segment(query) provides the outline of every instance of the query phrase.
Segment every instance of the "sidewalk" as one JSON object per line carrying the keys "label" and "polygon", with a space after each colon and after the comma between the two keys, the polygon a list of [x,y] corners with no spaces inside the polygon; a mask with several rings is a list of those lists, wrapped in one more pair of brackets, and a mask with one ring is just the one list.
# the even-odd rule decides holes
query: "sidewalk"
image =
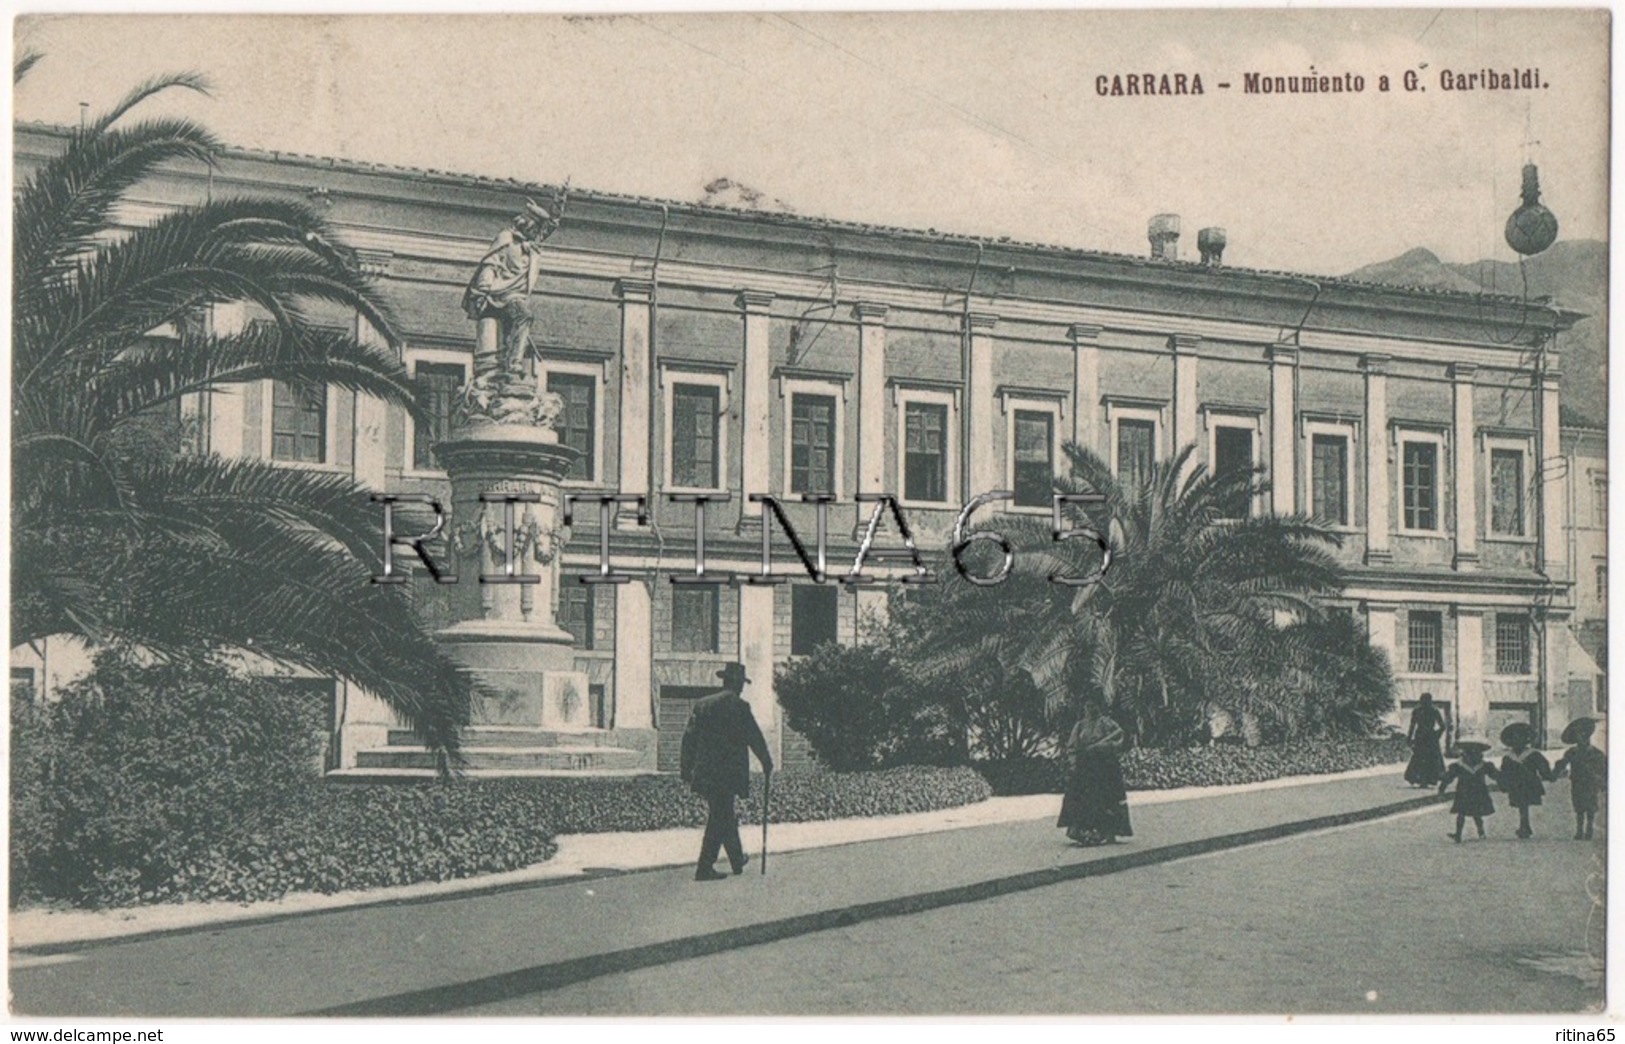
{"label": "sidewalk", "polygon": [[[552,859],[516,870],[453,880],[329,894],[297,893],[278,900],[249,903],[200,902],[139,907],[105,911],[41,909],[10,913],[9,945],[12,950],[28,950],[221,925],[249,923],[328,911],[477,894],[598,875],[692,865],[699,838],[696,828],[657,831],[566,835],[558,837],[559,850]],[[982,803],[930,812],[880,817],[770,825],[770,854],[919,835],[989,825],[1053,819],[1059,809],[1059,795],[1045,794],[1015,797],[996,797]],[[1254,784],[1130,792],[1130,809],[1208,798],[1343,781],[1399,776],[1404,766],[1392,765],[1322,776],[1291,777]],[[759,826],[744,826],[747,851],[759,852]]]}
{"label": "sidewalk", "polygon": [[[573,876],[508,881],[500,891],[458,892],[443,886],[424,895],[269,920],[89,945],[58,956],[12,962],[15,1009],[28,1014],[274,1016],[304,1013],[429,1014],[545,991],[561,984],[881,917],[893,916],[1193,854],[1209,841],[1220,845],[1312,828],[1343,817],[1363,818],[1428,800],[1387,770],[1265,786],[1131,795],[1136,835],[1128,844],[1087,850],[1068,845],[1053,825],[1056,796],[1008,799],[922,817],[776,827],[768,876],[753,862],[745,875],[703,885],[690,879],[698,830],[642,835],[569,840],[552,870]],[[636,866],[678,868],[644,873],[583,874],[583,868]],[[36,922],[20,926],[47,952],[46,933]]]}

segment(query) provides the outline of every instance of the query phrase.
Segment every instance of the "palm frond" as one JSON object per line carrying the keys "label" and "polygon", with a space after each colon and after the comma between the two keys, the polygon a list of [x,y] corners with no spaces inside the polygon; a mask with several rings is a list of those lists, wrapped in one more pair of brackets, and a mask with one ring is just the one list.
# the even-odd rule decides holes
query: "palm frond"
{"label": "palm frond", "polygon": [[14,63],[14,86],[22,81],[36,64],[44,57],[43,53],[31,47],[24,50]]}

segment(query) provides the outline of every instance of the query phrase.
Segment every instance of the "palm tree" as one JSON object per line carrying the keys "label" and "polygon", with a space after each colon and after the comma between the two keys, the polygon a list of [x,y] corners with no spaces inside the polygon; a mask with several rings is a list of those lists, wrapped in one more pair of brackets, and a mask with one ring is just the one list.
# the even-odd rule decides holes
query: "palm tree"
{"label": "palm tree", "polygon": [[[363,489],[345,476],[277,468],[263,461],[180,454],[177,438],[152,440],[186,395],[263,379],[339,386],[420,412],[381,298],[336,245],[333,232],[313,210],[293,202],[237,198],[178,208],[139,228],[122,228],[116,215],[130,190],[167,163],[212,163],[221,146],[207,130],[185,118],[125,119],[141,102],[168,91],[206,89],[199,77],[179,74],[149,81],[69,138],[65,148],[30,175],[14,199],[12,383],[13,551],[12,642],[20,643],[62,633],[180,658],[229,649],[348,678],[385,700],[432,748],[451,754],[468,705],[471,682],[431,643],[402,589],[371,585],[383,548],[381,517]],[[315,326],[309,316],[322,307],[360,315],[385,334],[387,348]],[[263,317],[239,332],[221,333],[202,320],[212,307],[239,301]]]}
{"label": "palm tree", "polygon": [[[977,660],[995,656],[1008,673],[1023,672],[1046,694],[1052,714],[1060,714],[1080,693],[1101,696],[1142,744],[1180,743],[1202,732],[1217,696],[1236,703],[1240,689],[1209,684],[1212,679],[1257,673],[1259,650],[1301,637],[1277,626],[1280,614],[1314,615],[1314,597],[1336,592],[1342,576],[1330,551],[1338,537],[1311,518],[1266,515],[1232,518],[1235,504],[1262,495],[1267,485],[1254,471],[1214,475],[1192,461],[1193,445],[1154,467],[1144,485],[1125,485],[1097,454],[1069,444],[1070,475],[1056,481],[1058,492],[1098,494],[1104,502],[1068,509],[1074,526],[1093,524],[1111,545],[1112,563],[1100,583],[1076,588],[1051,583],[1050,576],[1084,577],[1100,569],[1101,553],[1093,540],[1054,541],[1048,519],[1005,518],[989,527],[1004,533],[1015,547],[1012,577],[999,587],[978,587],[952,579],[913,618],[920,633],[912,636],[930,673],[959,672]],[[1257,705],[1235,706],[1238,714],[1270,713],[1267,688],[1247,691]]]}

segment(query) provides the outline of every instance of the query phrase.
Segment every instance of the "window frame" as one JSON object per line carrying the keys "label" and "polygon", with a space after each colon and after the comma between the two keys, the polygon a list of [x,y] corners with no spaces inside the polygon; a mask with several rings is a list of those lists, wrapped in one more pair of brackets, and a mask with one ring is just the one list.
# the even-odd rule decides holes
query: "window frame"
{"label": "window frame", "polygon": [[572,488],[596,488],[604,485],[605,396],[607,383],[604,362],[576,362],[545,357],[538,360],[537,384],[539,392],[547,393],[549,377],[555,374],[590,378],[594,381],[593,396],[593,431],[591,464],[587,479],[565,478],[559,484]]}
{"label": "window frame", "polygon": [[[671,655],[687,655],[710,656],[719,655],[722,651],[721,618],[721,601],[725,584],[694,584],[670,585],[671,596],[669,619],[669,649]],[[679,599],[703,595],[710,594],[710,647],[694,649],[680,648],[678,642],[678,618],[677,607]]]}
{"label": "window frame", "polygon": [[[1217,476],[1218,431],[1222,428],[1246,431],[1250,435],[1252,468],[1256,471],[1259,467],[1267,467],[1262,459],[1262,411],[1204,407],[1202,411],[1207,445],[1206,457],[1209,476]],[[1225,521],[1234,521],[1257,516],[1264,507],[1261,497],[1254,493],[1248,497],[1247,513],[1239,516],[1222,516]]]}
{"label": "window frame", "polygon": [[827,595],[831,600],[830,629],[830,640],[840,645],[840,619],[841,605],[839,589],[833,586],[807,583],[798,583],[790,586],[789,656],[806,656],[811,652],[796,652],[796,602],[798,598],[807,597],[807,592],[817,592],[822,596]]}
{"label": "window frame", "polygon": [[[1525,613],[1511,613],[1495,612],[1492,635],[1490,665],[1492,669],[1487,676],[1494,678],[1511,678],[1526,679],[1535,676],[1531,621]],[[1503,622],[1517,625],[1520,637],[1522,658],[1521,670],[1509,671],[1504,669],[1501,657],[1501,634]]]}
{"label": "window frame", "polygon": [[[1443,609],[1407,609],[1406,616],[1405,674],[1410,676],[1435,678],[1448,676],[1448,667],[1446,655],[1445,626],[1446,615]],[[1437,646],[1436,669],[1432,670],[1413,667],[1412,645],[1413,639],[1411,627],[1419,615],[1431,616],[1437,623]]]}
{"label": "window frame", "polygon": [[1165,460],[1168,454],[1164,445],[1167,428],[1165,420],[1166,404],[1129,401],[1116,401],[1108,399],[1106,405],[1111,470],[1114,477],[1121,480],[1121,463],[1119,459],[1120,437],[1119,429],[1122,421],[1150,422],[1152,426],[1152,467]]}
{"label": "window frame", "polygon": [[[1486,435],[1483,439],[1482,483],[1484,540],[1507,543],[1535,543],[1535,538],[1532,534],[1532,508],[1529,495],[1532,477],[1530,465],[1532,454],[1529,439]],[[1515,534],[1497,532],[1494,527],[1494,455],[1498,453],[1513,452],[1520,456],[1519,520],[1521,532]]]}
{"label": "window frame", "polygon": [[1353,421],[1305,419],[1302,424],[1301,479],[1307,513],[1314,515],[1314,441],[1317,436],[1343,439],[1345,444],[1344,511],[1347,522],[1339,523],[1329,522],[1330,527],[1338,532],[1354,533],[1363,530],[1356,511],[1362,502],[1358,485],[1365,475],[1356,456],[1361,450],[1358,424]]}
{"label": "window frame", "polygon": [[[457,365],[463,367],[463,379],[465,386],[470,379],[473,363],[472,352],[438,348],[407,348],[404,352],[404,359],[410,381],[416,382],[419,363],[428,363],[434,365]],[[442,468],[419,468],[415,466],[416,422],[410,412],[403,410],[404,423],[404,440],[402,464],[402,476],[413,478],[446,479],[449,474]]]}
{"label": "window frame", "polygon": [[[1395,435],[1395,465],[1394,469],[1396,520],[1396,530],[1399,534],[1439,538],[1448,535],[1446,491],[1446,476],[1448,469],[1448,441],[1444,434],[1413,429],[1397,429]],[[1407,525],[1405,497],[1405,447],[1412,443],[1420,445],[1431,445],[1435,451],[1433,484],[1434,498],[1434,526],[1428,529]]]}
{"label": "window frame", "polygon": [[[596,651],[596,585],[573,583],[566,580],[558,585],[558,605],[555,611],[555,619],[560,629],[572,635],[571,648],[578,652]],[[584,619],[585,635],[576,634],[565,627],[566,619],[563,610],[567,591],[580,593],[584,600],[585,615]]]}
{"label": "window frame", "polygon": [[814,378],[794,378],[781,376],[779,380],[779,394],[782,412],[781,450],[782,472],[780,487],[786,501],[799,499],[803,492],[792,489],[794,444],[793,436],[794,400],[797,395],[813,396],[832,399],[835,405],[832,423],[832,480],[830,492],[838,502],[844,494],[846,425],[846,382],[837,380]]}
{"label": "window frame", "polygon": [[[730,372],[718,372],[667,364],[660,367],[664,406],[663,471],[665,491],[675,493],[719,493],[728,491],[729,473],[728,441],[732,377]],[[715,484],[710,486],[690,486],[677,484],[674,479],[675,447],[674,402],[677,385],[711,387],[717,390],[718,402],[715,465]]]}
{"label": "window frame", "polygon": [[1608,478],[1606,470],[1588,469],[1588,476],[1591,493],[1590,524],[1592,528],[1606,528],[1608,521]]}
{"label": "window frame", "polygon": [[[893,474],[898,502],[901,506],[930,510],[957,510],[961,504],[959,485],[960,422],[958,392],[894,385],[894,396],[896,449]],[[945,406],[944,449],[944,498],[940,501],[907,499],[907,408],[914,404]]]}
{"label": "window frame", "polygon": [[[333,386],[327,383],[322,386],[324,399],[323,412],[324,417],[323,458],[320,462],[276,459],[273,455],[275,424],[275,387],[278,381],[275,377],[260,380],[262,405],[260,458],[276,467],[325,472],[344,472],[348,470],[346,463],[335,460],[338,441],[338,420]],[[280,383],[291,384],[295,382],[283,381]]]}
{"label": "window frame", "polygon": [[[1046,414],[1049,418],[1050,430],[1050,467],[1052,492],[1054,478],[1060,474],[1061,458],[1061,430],[1065,415],[1066,393],[1057,392],[1051,397],[1028,392],[1005,391],[1001,395],[1001,406],[1005,421],[1005,449],[1004,472],[1009,490],[1016,491],[1016,425],[1018,413]],[[1047,515],[1052,511],[1052,500],[1047,498],[1042,505],[1021,505],[1013,498],[1002,505],[1007,513]]]}

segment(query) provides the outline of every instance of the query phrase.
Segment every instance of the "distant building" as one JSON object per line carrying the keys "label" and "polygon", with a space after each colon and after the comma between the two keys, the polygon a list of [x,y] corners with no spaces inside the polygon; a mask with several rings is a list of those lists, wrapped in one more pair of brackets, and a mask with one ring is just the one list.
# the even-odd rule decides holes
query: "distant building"
{"label": "distant building", "polygon": [[[746,693],[782,755],[806,756],[783,724],[771,687],[772,665],[830,638],[853,642],[862,612],[883,610],[887,592],[815,584],[672,586],[669,574],[693,570],[694,508],[665,502],[672,491],[728,493],[707,515],[708,568],[741,575],[760,571],[760,510],[748,493],[777,493],[802,535],[815,525],[803,492],[831,492],[831,562],[851,563],[859,493],[897,493],[922,544],[939,544],[968,495],[1005,487],[1017,493],[1009,512],[1043,512],[1062,444],[1074,439],[1132,475],[1190,442],[1211,468],[1264,464],[1274,489],[1246,511],[1314,512],[1339,529],[1350,582],[1341,597],[1394,660],[1403,708],[1428,691],[1468,730],[1493,734],[1511,720],[1530,720],[1551,739],[1570,715],[1602,706],[1604,682],[1583,691],[1570,664],[1571,620],[1588,652],[1601,636],[1598,570],[1606,566],[1600,515],[1570,529],[1575,510],[1594,511],[1589,474],[1606,466],[1600,438],[1559,431],[1557,348],[1577,313],[1474,296],[1224,267],[1222,233],[1201,236],[1205,263],[1180,260],[1178,218],[1160,214],[1152,226],[1155,256],[1132,256],[574,191],[533,302],[540,382],[567,401],[560,437],[582,452],[570,488],[649,495],[652,526],[614,526],[613,562],[639,579],[613,588],[560,583],[556,618],[575,638],[602,747],[625,755],[581,764],[670,768],[690,699],[714,688],[720,663],[743,659],[756,682]],[[459,306],[464,285],[490,239],[536,185],[322,158],[231,149],[213,172],[183,168],[146,187],[132,221],[210,193],[250,193],[316,201],[394,306],[409,366],[438,416],[431,427],[337,387],[312,392],[272,382],[202,395],[186,405],[203,450],[349,474],[374,490],[450,492],[430,448],[445,432],[450,398],[469,374],[474,328]],[[375,699],[338,685],[334,763],[388,765],[389,713]],[[597,516],[582,511],[562,560],[566,575],[597,569]],[[60,145],[59,131],[27,126],[16,137],[24,168]],[[615,733],[657,736],[657,743],[617,747]],[[44,669],[36,652],[21,651],[13,670]],[[413,588],[432,616],[437,592],[427,581]],[[1571,445],[1591,463],[1556,466]],[[369,338],[377,335],[354,316],[334,316]],[[216,323],[245,321],[223,308]],[[780,569],[795,567],[781,542]]]}
{"label": "distant building", "polygon": [[1591,713],[1605,718],[1608,710],[1608,662],[1607,617],[1608,610],[1607,507],[1608,488],[1607,432],[1604,428],[1565,423],[1560,430],[1563,460],[1567,470],[1565,487],[1569,496],[1568,565],[1574,584],[1569,680],[1571,709],[1590,704]]}

